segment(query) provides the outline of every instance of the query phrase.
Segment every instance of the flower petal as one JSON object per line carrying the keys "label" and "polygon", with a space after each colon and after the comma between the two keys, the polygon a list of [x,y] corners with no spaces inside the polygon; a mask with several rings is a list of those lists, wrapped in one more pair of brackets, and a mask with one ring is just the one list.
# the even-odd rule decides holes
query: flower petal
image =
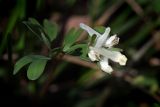
{"label": "flower petal", "polygon": [[91,61],[98,61],[98,59],[96,53],[92,50],[90,50],[88,54],[89,57]]}
{"label": "flower petal", "polygon": [[98,36],[97,37],[101,36],[101,34],[95,31],[95,30],[88,26],[82,23],[80,23],[80,27],[88,32],[90,36],[93,36],[94,34]]}
{"label": "flower petal", "polygon": [[98,37],[96,42],[95,47],[99,48],[102,47],[103,43],[104,44],[108,37],[110,30],[110,29],[111,28],[107,27],[104,33],[104,34],[99,37]]}
{"label": "flower petal", "polygon": [[105,45],[105,47],[109,47],[109,48],[119,43],[119,37],[118,39],[117,35],[112,35],[114,36],[109,37],[106,42]]}
{"label": "flower petal", "polygon": [[99,62],[100,64],[101,69],[106,72],[110,74],[113,70],[112,68],[108,63],[108,59],[106,58],[104,59],[103,59]]}
{"label": "flower petal", "polygon": [[108,50],[104,48],[100,48],[90,47],[90,49],[91,49],[97,53],[112,60],[115,62],[119,63],[121,65],[126,65],[127,58],[126,57],[126,56],[117,51],[114,51]]}
{"label": "flower petal", "polygon": [[123,66],[126,65],[127,59],[128,58],[124,55],[122,54],[117,57],[117,62],[121,65]]}

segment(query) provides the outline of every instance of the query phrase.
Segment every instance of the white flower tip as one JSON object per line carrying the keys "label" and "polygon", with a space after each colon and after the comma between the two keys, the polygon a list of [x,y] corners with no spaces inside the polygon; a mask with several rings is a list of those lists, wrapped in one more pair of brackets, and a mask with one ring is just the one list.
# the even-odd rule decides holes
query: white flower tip
{"label": "white flower tip", "polygon": [[101,62],[100,60],[100,66],[103,71],[109,73],[110,75],[113,70],[111,66],[109,64],[108,66],[108,61],[106,61],[102,60]]}
{"label": "white flower tip", "polygon": [[125,55],[121,55],[118,60],[120,61],[118,61],[120,65],[124,66],[125,64],[126,66],[127,58]]}
{"label": "white flower tip", "polygon": [[109,66],[105,65],[103,66],[102,64],[101,69],[105,72],[111,74],[112,70],[113,71],[112,67],[108,65]]}
{"label": "white flower tip", "polygon": [[106,30],[110,31],[112,29],[109,27],[107,27]]}
{"label": "white flower tip", "polygon": [[84,28],[85,24],[84,23],[80,23],[80,27],[83,28]]}
{"label": "white flower tip", "polygon": [[104,33],[108,35],[110,33],[111,29],[110,27],[107,27]]}
{"label": "white flower tip", "polygon": [[87,31],[87,29],[89,34],[90,32],[89,31],[91,28],[87,25],[83,23],[80,23],[80,28],[81,28]]}
{"label": "white flower tip", "polygon": [[89,32],[87,33],[91,36],[95,34],[96,36],[100,36],[102,34],[100,34],[93,29],[87,25],[83,23],[80,23],[80,28],[81,28],[87,32]]}

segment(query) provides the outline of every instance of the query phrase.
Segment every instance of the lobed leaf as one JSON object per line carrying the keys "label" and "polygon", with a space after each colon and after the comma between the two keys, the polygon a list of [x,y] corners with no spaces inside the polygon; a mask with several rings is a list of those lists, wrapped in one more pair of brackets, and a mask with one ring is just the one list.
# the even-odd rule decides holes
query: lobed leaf
{"label": "lobed leaf", "polygon": [[79,30],[71,29],[67,34],[64,39],[64,46],[63,51],[66,52],[75,42],[81,33],[81,30]]}
{"label": "lobed leaf", "polygon": [[17,61],[14,67],[13,75],[14,73],[14,75],[18,73],[22,67],[23,67],[28,64],[32,62],[32,58],[28,56],[24,56],[24,57]]}
{"label": "lobed leaf", "polygon": [[43,72],[47,63],[48,60],[46,59],[35,59],[37,60],[33,60],[33,61],[29,66],[27,71],[27,75],[28,79],[33,80],[35,80],[39,78]]}
{"label": "lobed leaf", "polygon": [[44,30],[45,32],[48,36],[51,42],[52,41],[56,38],[56,37],[58,33],[58,27],[55,23],[51,22],[49,22],[46,18],[43,23],[44,27]]}

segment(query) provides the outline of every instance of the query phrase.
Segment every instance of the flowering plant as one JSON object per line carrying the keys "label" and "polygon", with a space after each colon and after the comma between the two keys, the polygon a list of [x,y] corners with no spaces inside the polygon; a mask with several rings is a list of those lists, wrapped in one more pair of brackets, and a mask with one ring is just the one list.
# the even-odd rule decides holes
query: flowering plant
{"label": "flowering plant", "polygon": [[[108,27],[106,28],[104,33],[102,34],[99,33],[93,29],[86,25],[82,23],[80,23],[80,27],[88,32],[91,38],[91,40],[88,47],[87,43],[77,44],[76,41],[80,35],[81,34],[81,30],[71,29],[66,35],[63,42],[60,46],[56,47],[52,47],[52,42],[54,42],[57,37],[58,33],[58,27],[55,23],[51,23],[47,20],[44,20],[43,25],[42,25],[36,20],[32,18],[29,18],[29,20],[24,22],[25,25],[45,44],[48,50],[48,54],[47,56],[41,55],[28,55],[23,57],[19,60],[17,62],[15,65],[14,69],[13,74],[17,74],[20,70],[22,68],[26,65],[28,65],[27,76],[30,80],[35,80],[39,78],[42,74],[48,61],[52,59],[53,58],[57,60],[58,56],[59,55],[74,54],[74,52],[78,49],[80,50],[80,54],[78,56],[81,58],[86,59],[87,53],[88,52],[88,56],[91,61],[97,61],[99,64],[101,69],[107,73],[111,73],[113,70],[111,66],[109,65],[109,61],[107,60],[111,60],[120,64],[121,65],[125,65],[127,60],[126,56],[121,53],[120,50],[115,50],[116,48],[112,47],[119,43],[119,39],[116,34],[110,37],[109,38],[110,28]],[[87,50],[89,49],[89,53]]]}

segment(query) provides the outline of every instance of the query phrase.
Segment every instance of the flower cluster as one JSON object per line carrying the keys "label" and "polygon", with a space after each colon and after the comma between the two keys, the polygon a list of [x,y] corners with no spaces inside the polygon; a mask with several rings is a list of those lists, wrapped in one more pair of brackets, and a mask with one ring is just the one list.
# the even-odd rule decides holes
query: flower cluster
{"label": "flower cluster", "polygon": [[86,25],[82,23],[80,23],[80,27],[88,32],[88,34],[92,37],[94,35],[96,35],[96,38],[94,42],[95,42],[93,46],[89,46],[89,51],[88,55],[91,61],[98,61],[102,70],[108,73],[111,73],[113,70],[111,66],[109,65],[108,61],[109,59],[120,64],[121,65],[126,65],[127,57],[118,51],[112,50],[112,48],[113,46],[118,44],[119,42],[119,37],[118,39],[117,35],[112,35],[114,36],[109,37],[110,29],[109,27],[106,28],[104,33],[102,34],[99,33],[93,29]]}

